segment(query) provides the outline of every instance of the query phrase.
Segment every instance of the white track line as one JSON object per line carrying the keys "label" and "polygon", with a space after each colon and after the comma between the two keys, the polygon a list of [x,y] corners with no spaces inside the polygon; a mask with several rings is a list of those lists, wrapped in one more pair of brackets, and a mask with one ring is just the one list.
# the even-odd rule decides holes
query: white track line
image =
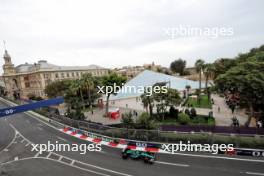
{"label": "white track line", "polygon": [[168,165],[178,166],[181,167],[188,167],[191,166],[186,164],[172,163],[159,161],[155,161],[155,163],[163,164]]}
{"label": "white track line", "polygon": [[45,157],[48,158],[50,157],[52,153],[51,152]]}
{"label": "white track line", "polygon": [[102,173],[87,169],[82,168],[75,165],[70,165],[72,164],[65,163],[61,161],[56,160],[48,158],[44,158],[40,157],[39,158],[29,157],[30,158],[25,158],[13,161],[5,162],[6,163],[1,163],[2,165],[11,164],[15,162],[23,161],[33,159],[42,159],[56,162],[69,166],[82,170],[88,172],[103,176],[111,176],[103,173]]}
{"label": "white track line", "polygon": [[[94,165],[82,162],[82,161],[75,160],[77,162],[81,164],[86,165],[86,166],[95,168],[101,170],[116,174],[126,176],[131,176],[131,175],[124,173],[116,171],[109,169]],[[28,142],[31,142],[29,143],[34,144],[25,137],[11,124],[9,125],[23,138]],[[57,156],[62,156],[66,159],[70,160],[74,160],[72,159],[70,158],[65,156],[54,153],[53,154],[59,155]],[[37,157],[40,158],[49,159],[51,158]],[[37,154],[39,154],[38,152],[36,155],[38,156]],[[31,157],[34,158],[36,157]],[[54,161],[56,161],[55,159]]]}
{"label": "white track line", "polygon": [[4,151],[6,150],[14,143],[18,133],[17,132],[17,131],[13,129],[11,125],[12,130],[14,130],[14,134],[15,133],[13,138],[11,142],[2,150],[1,149],[0,154]]}
{"label": "white track line", "polygon": [[40,152],[37,152],[34,157],[35,158],[37,158],[39,156]]}
{"label": "white track line", "polygon": [[67,140],[61,137],[57,136],[58,139],[64,141],[65,142],[69,142]]}
{"label": "white track line", "polygon": [[238,158],[226,157],[220,156],[204,155],[193,154],[179,153],[174,153],[174,155],[190,156],[193,157],[208,158],[217,159],[221,159],[232,160],[241,161],[256,162],[264,163],[264,160],[249,159],[243,158]]}
{"label": "white track line", "polygon": [[253,175],[264,176],[264,173],[250,172],[246,172],[246,174],[251,175]]}

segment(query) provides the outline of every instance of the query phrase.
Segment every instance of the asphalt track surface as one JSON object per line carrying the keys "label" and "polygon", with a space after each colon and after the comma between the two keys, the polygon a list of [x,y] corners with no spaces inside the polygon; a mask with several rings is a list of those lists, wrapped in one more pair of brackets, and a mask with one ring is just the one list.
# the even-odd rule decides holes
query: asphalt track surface
{"label": "asphalt track surface", "polygon": [[[84,141],[63,133],[49,126],[31,115],[20,113],[4,118],[0,118],[0,176],[16,176],[25,175],[29,176],[33,175],[44,176],[44,175],[55,176],[61,175],[66,176],[80,176],[84,175],[88,176],[99,175],[106,176],[110,175],[129,176],[180,176],[226,176],[249,175],[264,175],[264,158],[242,157],[236,157],[230,158],[218,154],[216,158],[208,154],[187,154],[172,155],[164,154],[158,154],[156,163],[152,165],[143,163],[142,161],[128,160],[121,160],[121,150],[107,147],[102,147],[102,152],[87,152],[85,155],[78,152],[44,152],[42,155],[35,151],[31,151],[31,143],[40,144],[47,144],[47,140],[54,144],[57,141],[64,144],[71,144],[73,143],[80,144],[84,143],[89,144],[89,142]],[[4,103],[0,102],[0,108],[8,107]]]}

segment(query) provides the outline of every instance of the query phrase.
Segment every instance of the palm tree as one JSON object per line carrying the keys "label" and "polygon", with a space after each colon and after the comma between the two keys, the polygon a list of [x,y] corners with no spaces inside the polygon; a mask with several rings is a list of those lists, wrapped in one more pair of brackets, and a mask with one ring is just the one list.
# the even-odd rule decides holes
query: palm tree
{"label": "palm tree", "polygon": [[74,94],[78,95],[79,94],[81,98],[83,109],[85,108],[84,105],[84,100],[82,90],[83,89],[81,80],[74,80],[70,87],[70,89],[73,93],[74,91]]}
{"label": "palm tree", "polygon": [[190,92],[191,86],[190,85],[186,85],[185,87],[187,91],[187,97],[189,94],[189,90]]}
{"label": "palm tree", "polygon": [[204,60],[200,59],[198,59],[195,63],[196,70],[199,74],[199,89],[201,93],[201,85],[202,73],[204,66],[204,62],[205,64]]}
{"label": "palm tree", "polygon": [[153,118],[153,112],[154,100],[153,96],[149,96],[146,92],[146,90],[141,96],[141,100],[143,104],[144,108],[146,108],[147,112],[149,112],[151,118],[152,116]]}
{"label": "palm tree", "polygon": [[195,63],[196,70],[199,74],[199,86],[198,97],[197,101],[198,99],[198,104],[200,104],[201,96],[200,98],[201,88],[202,73],[204,66],[204,62],[205,64],[204,60],[200,59],[198,59]]}
{"label": "palm tree", "polygon": [[105,108],[106,106],[105,113],[106,117],[108,115],[109,107],[109,100],[111,95],[114,95],[118,92],[115,92],[114,87],[115,86],[119,86],[121,88],[124,84],[126,82],[126,78],[122,76],[120,76],[115,73],[111,73],[111,74],[104,76],[102,78],[101,82],[102,86],[110,88],[110,86],[111,88],[112,86],[111,91],[105,92],[106,97],[106,101]]}
{"label": "palm tree", "polygon": [[210,98],[210,92],[208,88],[208,84],[209,78],[213,78],[215,70],[214,65],[215,64],[208,63],[204,65],[204,69],[205,81],[205,89],[209,100]]}
{"label": "palm tree", "polygon": [[205,81],[205,87],[207,90],[208,86],[208,82],[209,78],[212,78],[214,74],[214,65],[210,63],[208,63],[204,65],[204,69]]}
{"label": "palm tree", "polygon": [[90,110],[91,110],[92,104],[91,96],[91,92],[94,88],[95,86],[94,79],[91,74],[84,74],[81,79],[81,83],[82,85],[85,89],[88,96],[88,101]]}

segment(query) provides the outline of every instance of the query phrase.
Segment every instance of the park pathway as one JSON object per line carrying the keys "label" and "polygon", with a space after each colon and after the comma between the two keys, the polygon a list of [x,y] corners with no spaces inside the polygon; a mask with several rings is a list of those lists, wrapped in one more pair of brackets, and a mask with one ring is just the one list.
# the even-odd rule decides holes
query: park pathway
{"label": "park pathway", "polygon": [[[247,120],[247,115],[245,114],[240,110],[235,110],[234,114],[233,115],[231,111],[225,102],[224,98],[219,96],[220,95],[212,94],[212,97],[214,101],[214,105],[212,107],[213,113],[216,123],[217,126],[230,126],[232,122],[231,118],[234,116],[236,116],[239,121],[240,126],[241,125],[244,125]],[[220,106],[220,112],[218,109]]]}

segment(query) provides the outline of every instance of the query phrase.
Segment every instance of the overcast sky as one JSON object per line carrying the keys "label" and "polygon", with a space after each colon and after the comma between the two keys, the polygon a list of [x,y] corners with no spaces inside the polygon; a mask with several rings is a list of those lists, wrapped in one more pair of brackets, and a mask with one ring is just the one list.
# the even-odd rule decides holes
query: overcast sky
{"label": "overcast sky", "polygon": [[[201,0],[197,1],[193,0],[188,1],[162,0],[67,0],[0,0],[0,40],[5,40],[7,48],[15,65],[21,64],[26,62],[33,63],[41,59],[47,60],[51,63],[58,65],[84,65],[95,64],[110,68],[128,65],[140,65],[153,62],[167,67],[173,59],[181,58],[187,60],[187,65],[192,66],[196,59],[201,58],[209,62],[221,57],[234,57],[240,52],[245,52],[253,47],[257,47],[264,43],[264,0]],[[179,35],[172,37],[166,31],[180,27],[197,27],[201,29],[226,28],[233,30],[233,35],[213,37],[203,35],[193,35],[189,36]],[[4,47],[1,41],[0,50],[1,56],[4,51]],[[2,58],[0,64],[4,64]]]}

